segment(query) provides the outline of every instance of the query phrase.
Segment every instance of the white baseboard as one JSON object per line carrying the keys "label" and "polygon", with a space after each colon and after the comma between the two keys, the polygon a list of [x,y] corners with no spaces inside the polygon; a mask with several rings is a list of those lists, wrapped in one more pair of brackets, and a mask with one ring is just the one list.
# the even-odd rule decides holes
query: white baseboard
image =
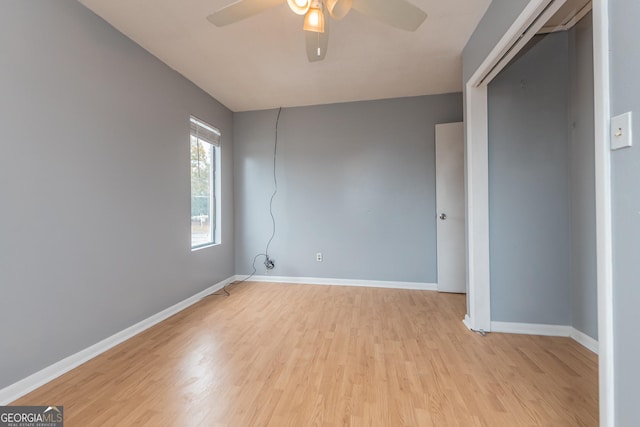
{"label": "white baseboard", "polygon": [[[344,286],[369,287],[397,289],[436,291],[437,291],[437,284],[429,283],[413,282],[380,281],[366,280],[342,279],[299,277],[271,276],[252,276],[250,281],[273,283],[283,283],[292,284],[315,285]],[[237,275],[234,280],[243,280],[248,276],[242,275]]]}
{"label": "white baseboard", "polygon": [[550,336],[569,337],[571,333],[572,327],[563,325],[535,324],[491,321],[491,331],[494,332],[519,334],[536,335]]}
{"label": "white baseboard", "polygon": [[0,390],[0,406],[7,405],[28,393],[62,375],[78,366],[138,334],[196,303],[204,297],[220,289],[233,281],[234,277],[232,276],[164,310],[141,321],[89,347],[63,359],[15,383]]}
{"label": "white baseboard", "polygon": [[563,325],[533,324],[510,322],[505,322],[491,321],[492,332],[521,334],[549,336],[568,337],[573,339],[584,347],[597,354],[598,352],[598,341],[579,331],[571,326]]}
{"label": "white baseboard", "polygon": [[473,327],[471,319],[469,315],[467,314],[466,314],[464,319],[463,320],[464,325],[470,330],[473,330]]}
{"label": "white baseboard", "polygon": [[582,332],[572,327],[572,329],[570,337],[580,344],[594,353],[597,354],[599,353],[599,342],[593,338]]}

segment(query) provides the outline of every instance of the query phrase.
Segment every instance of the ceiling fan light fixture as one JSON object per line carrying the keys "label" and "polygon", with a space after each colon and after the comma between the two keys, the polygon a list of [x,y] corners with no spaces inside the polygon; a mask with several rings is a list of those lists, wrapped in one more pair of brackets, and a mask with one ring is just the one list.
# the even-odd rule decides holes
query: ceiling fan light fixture
{"label": "ceiling fan light fixture", "polygon": [[320,33],[324,33],[324,16],[321,3],[314,3],[309,9],[305,16],[304,21],[303,29],[306,31],[316,32]]}
{"label": "ceiling fan light fixture", "polygon": [[289,6],[291,10],[295,13],[299,15],[305,15],[308,11],[311,5],[311,0],[287,0]]}
{"label": "ceiling fan light fixture", "polygon": [[332,18],[339,20],[345,17],[352,8],[352,0],[327,0],[326,3],[328,11]]}

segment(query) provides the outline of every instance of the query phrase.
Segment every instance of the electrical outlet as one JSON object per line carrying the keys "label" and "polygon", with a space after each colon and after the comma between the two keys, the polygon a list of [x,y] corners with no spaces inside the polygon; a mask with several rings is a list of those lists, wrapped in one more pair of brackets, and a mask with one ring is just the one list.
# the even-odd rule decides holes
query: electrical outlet
{"label": "electrical outlet", "polygon": [[319,251],[316,255],[316,261],[318,262],[322,262],[323,260],[323,254],[320,252]]}

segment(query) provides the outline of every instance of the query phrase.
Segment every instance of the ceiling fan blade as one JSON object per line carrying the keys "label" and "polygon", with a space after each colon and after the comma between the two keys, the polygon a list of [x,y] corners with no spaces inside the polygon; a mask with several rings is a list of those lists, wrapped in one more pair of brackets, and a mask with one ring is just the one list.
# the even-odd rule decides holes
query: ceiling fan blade
{"label": "ceiling fan blade", "polygon": [[414,31],[423,23],[427,16],[426,13],[406,0],[353,0],[353,9],[382,22],[397,28],[409,31]]}
{"label": "ceiling fan blade", "polygon": [[339,20],[345,17],[352,8],[352,0],[326,0],[326,6],[332,18]]}
{"label": "ceiling fan blade", "polygon": [[239,0],[231,4],[220,9],[207,17],[210,22],[219,27],[234,23],[244,19],[285,2],[287,0]]}
{"label": "ceiling fan blade", "polygon": [[306,49],[308,60],[310,62],[315,62],[323,60],[327,53],[329,37],[329,22],[330,20],[327,15],[327,11],[324,10],[325,19],[324,32],[322,33],[304,31],[305,35]]}

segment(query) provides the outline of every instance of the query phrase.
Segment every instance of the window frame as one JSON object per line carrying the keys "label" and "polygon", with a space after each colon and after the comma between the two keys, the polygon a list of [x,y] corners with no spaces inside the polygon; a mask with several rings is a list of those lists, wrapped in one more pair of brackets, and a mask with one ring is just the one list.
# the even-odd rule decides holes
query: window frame
{"label": "window frame", "polygon": [[[191,114],[190,121],[189,148],[190,152],[189,160],[190,166],[190,227],[191,251],[194,251],[214,246],[221,244],[221,199],[220,195],[221,191],[220,179],[221,147],[221,133],[219,129],[196,117]],[[206,242],[194,244],[193,239],[193,228],[194,224],[193,207],[194,192],[193,185],[193,166],[192,151],[193,137],[200,144],[209,144],[211,160],[209,174],[209,201],[208,214],[210,231]]]}

